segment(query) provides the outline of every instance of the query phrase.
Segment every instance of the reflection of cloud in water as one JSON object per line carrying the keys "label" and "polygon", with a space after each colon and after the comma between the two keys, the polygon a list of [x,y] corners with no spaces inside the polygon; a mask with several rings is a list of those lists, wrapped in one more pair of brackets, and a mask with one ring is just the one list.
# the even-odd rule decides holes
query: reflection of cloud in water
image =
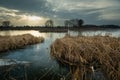
{"label": "reflection of cloud in water", "polygon": [[92,36],[101,35],[103,36],[107,35],[115,37],[120,37],[120,35],[119,31],[115,30],[117,31],[93,31],[95,32],[92,31],[82,32],[82,35],[88,36]]}
{"label": "reflection of cloud in water", "polygon": [[53,39],[51,40],[55,40],[57,36],[57,38],[60,38],[61,36],[61,34],[63,34],[62,36],[64,36],[64,33],[59,33],[59,34],[56,35],[56,33],[52,34],[54,33],[40,33],[39,31],[31,30],[26,30],[22,31],[18,30],[15,30],[11,31],[0,31],[0,35],[3,36],[11,36],[18,35],[27,34],[31,34],[36,37],[42,37],[48,39],[49,37]]}
{"label": "reflection of cloud in water", "polygon": [[[12,36],[17,35],[28,34],[32,34],[33,36],[40,37],[40,36],[46,38],[50,37],[53,38],[54,41],[54,37],[56,40],[56,37],[59,38],[64,35],[65,33],[61,33],[60,34],[60,35],[52,34],[51,36],[51,33],[40,33],[39,31],[31,30],[19,31],[21,30],[17,31],[19,30],[16,30],[12,31],[0,31],[0,35],[5,36]],[[107,34],[108,35],[116,37],[120,37],[120,33],[119,32],[120,30],[105,30],[101,31],[103,30],[95,31],[91,31],[87,30],[89,31],[79,31],[81,32],[77,31],[70,31],[70,35],[75,36],[79,36],[77,35],[82,36],[80,35],[89,36],[102,35],[103,36]],[[62,35],[61,35],[62,34],[64,34]]]}
{"label": "reflection of cloud in water", "polygon": [[70,35],[75,36],[79,36],[77,35],[82,36],[80,35],[87,36],[93,36],[100,35],[104,36],[107,35],[115,37],[120,37],[120,32],[119,34],[120,30],[103,30],[95,31],[91,31],[87,30],[89,31],[80,31],[76,32],[74,31],[70,31]]}
{"label": "reflection of cloud in water", "polygon": [[41,33],[38,31],[32,30],[26,31],[28,30],[24,31],[20,31],[16,30],[14,31],[1,31],[0,34],[2,36],[12,36],[17,35],[28,34],[32,34],[33,36],[40,37],[41,36],[42,37],[46,37],[45,33]]}
{"label": "reflection of cloud in water", "polygon": [[14,59],[0,59],[0,67],[4,66],[2,67],[6,66],[15,65],[19,65],[18,64],[20,65],[25,64],[30,64],[30,62],[24,61],[18,61]]}
{"label": "reflection of cloud in water", "polygon": [[33,35],[33,36],[40,37],[44,37],[45,39],[46,35],[45,33],[41,33],[38,31],[31,30],[33,31],[29,31],[27,32]]}

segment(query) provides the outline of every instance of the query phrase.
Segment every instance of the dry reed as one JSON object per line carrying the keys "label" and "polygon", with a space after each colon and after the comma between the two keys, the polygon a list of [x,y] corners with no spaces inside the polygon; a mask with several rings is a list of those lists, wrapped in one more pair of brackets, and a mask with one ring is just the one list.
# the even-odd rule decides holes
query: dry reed
{"label": "dry reed", "polygon": [[86,73],[87,74],[89,72],[92,74],[94,72],[92,68],[91,68],[92,66],[95,70],[96,69],[100,68],[101,71],[104,75],[107,80],[120,80],[120,61],[120,38],[111,37],[107,36],[90,36],[88,37],[82,36],[78,37],[66,36],[65,37],[61,39],[57,39],[51,46],[51,55],[56,59],[64,63],[75,67],[71,67],[71,71],[70,71],[72,75],[72,79],[75,80],[91,80],[91,78],[87,79]]}
{"label": "dry reed", "polygon": [[35,37],[29,34],[24,34],[24,35],[10,36],[0,36],[0,52],[6,51],[19,48],[23,48],[24,46],[38,43],[43,42],[44,39],[41,37]]}

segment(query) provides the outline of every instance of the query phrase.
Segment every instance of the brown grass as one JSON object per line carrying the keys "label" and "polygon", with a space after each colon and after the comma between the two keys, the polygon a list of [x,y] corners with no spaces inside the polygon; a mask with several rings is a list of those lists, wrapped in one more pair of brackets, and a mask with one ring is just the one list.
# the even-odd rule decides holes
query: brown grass
{"label": "brown grass", "polygon": [[120,38],[111,37],[107,36],[96,36],[84,37],[86,36],[77,37],[65,36],[65,37],[61,39],[57,39],[51,46],[51,55],[56,59],[62,62],[70,65],[71,66],[75,66],[75,67],[71,69],[72,79],[75,80],[91,80],[89,79],[91,78],[87,79],[85,75],[89,72],[93,73],[91,68],[92,66],[97,69],[98,68],[100,68],[101,71],[104,75],[107,80],[120,80],[120,47]]}
{"label": "brown grass", "polygon": [[6,51],[19,48],[23,48],[24,46],[38,43],[43,42],[44,39],[41,37],[35,37],[29,34],[24,34],[24,35],[10,36],[0,36],[0,52],[5,51]]}

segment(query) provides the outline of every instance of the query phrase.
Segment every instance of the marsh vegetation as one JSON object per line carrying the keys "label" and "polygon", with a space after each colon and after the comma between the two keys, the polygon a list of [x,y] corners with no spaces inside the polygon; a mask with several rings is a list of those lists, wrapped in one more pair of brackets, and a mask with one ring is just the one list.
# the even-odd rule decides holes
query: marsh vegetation
{"label": "marsh vegetation", "polygon": [[95,71],[99,71],[104,75],[104,79],[109,80],[119,80],[120,78],[120,59],[120,38],[118,38],[107,36],[83,36],[73,37],[68,35],[60,39],[56,39],[55,42],[52,43],[51,48],[51,55],[56,59],[62,63],[64,64],[68,64],[70,68],[70,72],[72,77],[72,80],[93,80],[94,73]]}
{"label": "marsh vegetation", "polygon": [[[116,72],[118,71],[116,70],[114,70],[114,68],[106,68],[109,67],[106,65],[110,64],[109,66],[113,66],[116,64],[118,65],[117,62],[119,62],[114,60],[114,59],[118,60],[116,57],[120,55],[108,57],[113,54],[108,52],[111,55],[107,55],[107,53],[106,52],[110,50],[108,47],[109,46],[109,42],[111,42],[112,50],[114,46],[112,46],[114,41],[116,43],[119,39],[120,35],[119,30],[97,31],[89,31],[85,30],[87,31],[76,32],[78,31],[69,31],[69,34],[72,36],[68,36],[64,37],[66,33],[51,33],[53,32],[47,33],[40,33],[33,31],[29,31],[28,33],[32,33],[36,36],[39,36],[44,37],[44,42],[33,45],[28,45],[24,48],[25,47],[20,47],[20,49],[10,50],[4,52],[0,52],[1,53],[0,58],[3,59],[14,59],[20,61],[27,61],[31,63],[32,63],[27,69],[27,77],[25,77],[23,68],[18,68],[21,66],[16,66],[16,68],[12,67],[12,71],[7,75],[6,74],[4,78],[4,74],[0,74],[0,79],[2,80],[7,79],[11,79],[10,76],[11,77],[17,80],[61,80],[69,80],[77,78],[81,78],[79,77],[84,74],[83,79],[87,79],[100,80],[110,80],[108,79],[107,79],[107,75],[110,76],[112,76],[107,74],[110,71],[112,73],[111,71]],[[56,52],[60,50],[61,50],[61,53],[63,49],[65,50],[64,55],[68,55],[68,60],[65,60],[71,64],[66,63],[64,59],[66,58],[63,58],[64,61],[58,60],[61,58],[54,57],[56,56],[50,54],[50,47],[55,41],[56,43],[56,38],[58,41],[58,45],[56,45],[60,48],[55,50]],[[0,35],[4,35],[1,37],[5,37],[9,39],[9,37],[14,36],[12,37],[19,35],[25,35],[22,33],[27,33],[27,31],[2,31],[1,30]],[[73,50],[74,56],[73,54],[70,60],[69,58],[69,54],[66,53],[66,51],[69,51],[67,47],[66,46],[70,41],[70,47],[69,49],[71,50],[71,54]],[[102,53],[100,54],[98,55],[98,51],[96,51],[97,45],[100,46],[100,50]],[[76,55],[82,48],[82,53],[79,53],[80,55],[82,54],[82,55],[81,59]],[[89,53],[95,52],[96,56],[92,54],[84,54],[86,52],[91,52]],[[111,37],[106,35],[105,39],[103,39],[106,33],[109,34],[111,34]],[[8,66],[7,68],[3,70],[8,70],[9,68]],[[96,42],[96,46],[94,43],[94,45],[91,43]],[[83,64],[83,67],[79,67],[81,63],[82,66]],[[93,60],[93,58],[94,56],[96,61]],[[81,62],[80,64],[80,61],[78,62],[76,61],[80,60],[82,61]],[[101,68],[104,64],[105,67]],[[101,45],[103,44],[105,46],[103,47]],[[97,56],[97,54],[99,58],[99,61],[97,57]],[[109,64],[109,60],[111,58],[110,62]],[[92,63],[92,59],[94,63],[96,64]],[[115,61],[115,63],[111,63],[114,61]],[[108,71],[106,74],[105,72],[108,70]],[[85,72],[81,74],[84,70]],[[83,43],[80,45],[79,44],[79,43]],[[77,53],[74,52],[77,50]],[[103,54],[104,51],[106,54]],[[76,57],[76,60],[73,59]],[[62,38],[63,39],[65,40],[62,41]],[[88,62],[89,59],[90,60],[89,63]],[[118,69],[118,67],[115,68],[116,69]],[[102,44],[99,43],[100,41]],[[86,57],[84,56],[89,55]],[[99,36],[98,37],[98,38],[95,37]],[[103,53],[102,50],[102,48],[103,49]],[[115,52],[115,50],[112,51]],[[109,58],[108,59],[108,60],[105,59]],[[2,68],[1,71],[3,71]],[[94,38],[95,40],[92,39]],[[64,43],[64,48],[63,46]],[[116,47],[118,44],[115,46]],[[76,47],[78,48],[73,48]],[[89,57],[91,56],[92,58]],[[103,56],[103,61],[102,59]],[[60,40],[60,44],[59,42]],[[82,60],[83,58],[83,62]],[[70,61],[71,59],[71,63]],[[101,60],[101,64],[100,62]]]}
{"label": "marsh vegetation", "polygon": [[23,34],[23,35],[9,36],[0,36],[0,52],[5,51],[16,49],[25,47],[27,45],[36,44],[44,41],[45,40],[41,37],[36,37],[30,34]]}

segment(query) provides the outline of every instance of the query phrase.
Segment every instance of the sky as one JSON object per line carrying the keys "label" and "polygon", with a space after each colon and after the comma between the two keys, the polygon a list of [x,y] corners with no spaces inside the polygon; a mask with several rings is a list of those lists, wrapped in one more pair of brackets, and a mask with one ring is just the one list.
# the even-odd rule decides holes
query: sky
{"label": "sky", "polygon": [[64,21],[66,20],[73,19],[82,19],[84,20],[84,24],[93,24],[97,25],[110,24],[120,25],[120,0],[0,0],[0,23],[3,21],[11,21],[11,24],[17,26],[22,26],[26,25],[37,26],[44,25],[44,24],[47,20],[51,19],[53,20],[55,25],[64,25]]}

